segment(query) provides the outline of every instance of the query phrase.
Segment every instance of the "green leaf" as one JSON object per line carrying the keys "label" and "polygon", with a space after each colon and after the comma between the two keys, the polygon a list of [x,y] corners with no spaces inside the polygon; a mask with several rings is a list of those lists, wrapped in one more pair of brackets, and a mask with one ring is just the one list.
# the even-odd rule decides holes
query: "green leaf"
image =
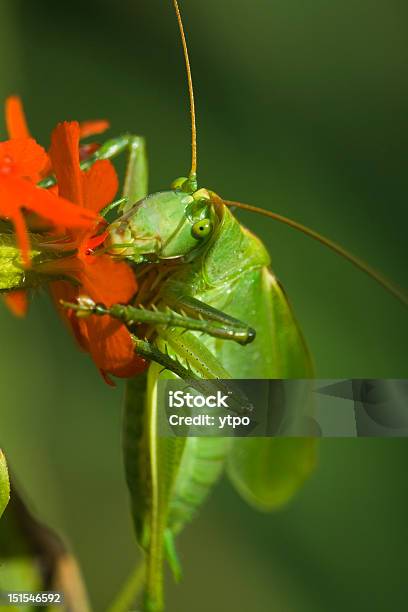
{"label": "green leaf", "polygon": [[10,486],[8,473],[7,466],[4,454],[0,448],[0,519],[10,499]]}

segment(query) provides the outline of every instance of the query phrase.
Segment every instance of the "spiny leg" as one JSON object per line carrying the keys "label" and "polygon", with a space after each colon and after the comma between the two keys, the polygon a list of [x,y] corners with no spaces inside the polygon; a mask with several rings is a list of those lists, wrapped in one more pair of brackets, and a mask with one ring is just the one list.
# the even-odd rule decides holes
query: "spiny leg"
{"label": "spiny leg", "polygon": [[[130,327],[137,322],[161,325],[159,337],[165,338],[165,329],[175,316],[179,324],[185,326],[187,331],[190,322],[194,325],[205,324],[205,321],[190,319],[171,312],[152,311],[134,307],[117,304],[110,307],[94,302],[90,297],[79,297],[77,303],[60,301],[64,307],[74,310],[79,318],[86,318],[93,315],[100,316],[112,316]],[[203,379],[220,378],[225,379],[231,377],[205,347],[201,346],[204,352],[203,359],[194,359],[194,369],[197,374],[188,366],[189,354],[182,353],[182,358],[188,367],[183,366],[179,361],[163,351],[150,341],[141,339],[132,333],[132,339],[137,353],[150,361],[154,361],[183,379],[194,378],[198,377]],[[175,335],[173,331],[169,336],[170,338]],[[174,328],[174,322],[170,323]]]}
{"label": "spiny leg", "polygon": [[204,302],[185,294],[184,287],[176,282],[169,281],[165,285],[160,294],[164,302],[174,310],[187,315],[207,321],[217,327],[221,327],[224,331],[223,339],[231,339],[243,345],[250,343],[255,339],[256,334],[255,330],[243,322],[230,316],[218,309],[212,307]]}
{"label": "spiny leg", "polygon": [[179,327],[186,330],[199,331],[208,335],[226,340],[232,340],[244,345],[252,341],[255,337],[254,330],[242,323],[212,308],[201,302],[194,300],[199,306],[195,307],[190,306],[189,310],[199,318],[195,318],[174,312],[168,308],[164,311],[156,310],[151,310],[118,304],[107,307],[102,304],[98,304],[87,298],[79,298],[77,304],[63,303],[65,307],[73,309],[82,317],[93,315],[103,316],[108,315],[123,322],[129,327],[138,324],[156,325],[170,327]]}
{"label": "spiny leg", "polygon": [[173,373],[180,378],[185,380],[194,379],[198,379],[198,378],[191,369],[185,367],[177,360],[166,353],[159,350],[158,347],[151,342],[144,340],[132,335],[132,340],[135,348],[135,352],[140,356],[150,361],[153,361]]}
{"label": "spiny leg", "polygon": [[[221,366],[217,366],[213,369],[206,364],[205,370],[203,370],[208,378],[203,378],[202,373],[194,371],[187,362],[187,368],[177,359],[168,354],[166,345],[165,344],[166,352],[161,351],[154,343],[132,336],[132,340],[137,354],[162,366],[164,370],[168,370],[173,373],[178,377],[188,382],[188,385],[204,395],[220,392],[225,395],[229,396],[228,409],[238,415],[248,415],[253,411],[253,407],[246,396],[240,389],[231,382],[228,381],[229,375]],[[220,380],[217,374],[221,374],[225,380]],[[213,356],[212,362],[217,363]],[[197,367],[197,363],[195,363],[195,370]]]}
{"label": "spiny leg", "polygon": [[[132,340],[137,354],[162,366],[180,378],[187,381],[200,392],[207,394],[211,391],[220,391],[231,396],[231,409],[238,414],[246,414],[251,408],[245,395],[230,383],[226,384],[222,381],[229,379],[230,375],[204,345],[191,334],[186,338],[186,342],[180,343],[179,335],[170,330],[167,334],[164,329],[158,338],[164,346],[164,352],[156,344],[139,338],[132,333]],[[88,298],[80,298],[79,304],[74,304],[63,302],[63,305],[76,311],[79,317],[95,315],[104,316],[109,315],[120,320],[129,325],[135,322],[134,317],[130,320],[124,317],[128,317],[131,312],[135,315],[139,315],[143,322],[155,323],[165,327],[164,318],[177,316],[181,324],[186,323],[186,317],[177,314],[143,310],[129,306],[123,306],[118,304],[108,308],[101,304],[96,304]],[[178,359],[170,355],[167,348],[167,342],[171,345],[176,342],[177,348],[175,355],[179,354],[185,365]],[[191,324],[204,324],[207,322],[188,319]],[[158,324],[157,317],[162,317]]]}

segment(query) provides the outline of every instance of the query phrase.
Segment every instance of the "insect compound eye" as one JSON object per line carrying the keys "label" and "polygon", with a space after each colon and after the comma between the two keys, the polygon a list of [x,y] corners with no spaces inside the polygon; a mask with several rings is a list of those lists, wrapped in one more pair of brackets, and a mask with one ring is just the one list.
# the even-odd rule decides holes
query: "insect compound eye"
{"label": "insect compound eye", "polygon": [[192,235],[197,239],[201,239],[207,237],[211,233],[212,229],[212,223],[210,219],[206,218],[201,220],[194,223],[192,227]]}

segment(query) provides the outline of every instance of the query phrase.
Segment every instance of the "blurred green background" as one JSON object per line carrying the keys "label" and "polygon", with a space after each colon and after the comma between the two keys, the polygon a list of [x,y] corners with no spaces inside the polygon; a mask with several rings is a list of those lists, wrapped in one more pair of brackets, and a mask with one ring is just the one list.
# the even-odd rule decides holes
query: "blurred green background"
{"label": "blurred green background", "polygon": [[[227,197],[264,206],[302,221],[338,241],[407,287],[408,47],[408,5],[400,0],[341,2],[286,0],[230,1],[182,2],[194,73],[198,112],[200,182]],[[408,446],[405,440],[323,440],[318,470],[290,506],[276,515],[260,515],[245,506],[225,482],[221,484],[197,520],[180,537],[185,579],[180,587],[169,586],[170,612],[236,611],[319,612],[353,610],[388,611],[406,608],[407,466]],[[121,385],[115,390],[106,387],[87,357],[79,353],[55,314],[46,295],[34,295],[28,320],[18,321],[0,306],[0,441],[38,515],[67,536],[81,562],[96,611],[104,609],[138,557],[130,523],[120,452]],[[185,78],[178,33],[170,1],[148,0],[59,0],[2,0],[0,4],[0,98],[16,91],[22,95],[33,134],[47,146],[51,129],[59,120],[108,117],[112,123],[111,135],[130,130],[147,136],[151,171],[151,191],[164,188],[189,167],[189,129]],[[358,271],[303,236],[264,219],[242,214],[242,220],[262,237],[270,249],[274,267],[286,288],[313,352],[319,377],[407,377],[408,324],[404,308]]]}

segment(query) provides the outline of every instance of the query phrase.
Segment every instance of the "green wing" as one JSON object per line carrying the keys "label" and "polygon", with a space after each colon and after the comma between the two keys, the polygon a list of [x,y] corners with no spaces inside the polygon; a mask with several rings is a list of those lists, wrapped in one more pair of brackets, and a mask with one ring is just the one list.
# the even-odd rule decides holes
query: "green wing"
{"label": "green wing", "polygon": [[315,440],[306,438],[253,438],[236,440],[228,459],[228,474],[236,489],[247,502],[259,509],[270,511],[283,505],[290,500],[313,470],[315,463],[316,445]]}
{"label": "green wing", "polygon": [[[313,377],[313,369],[307,348],[283,289],[266,267],[261,270],[249,272],[239,282],[243,287],[235,287],[235,293],[240,301],[232,301],[226,310],[230,314],[247,322],[257,330],[257,337],[254,343],[243,348],[224,343],[219,349],[221,354],[220,361],[234,378],[307,379]],[[311,438],[270,438],[235,439],[228,460],[227,469],[230,480],[244,499],[259,509],[270,510],[287,502],[300,487],[314,468],[316,453],[316,440]],[[312,402],[306,391],[304,395],[306,402]],[[246,307],[243,313],[242,304]]]}

